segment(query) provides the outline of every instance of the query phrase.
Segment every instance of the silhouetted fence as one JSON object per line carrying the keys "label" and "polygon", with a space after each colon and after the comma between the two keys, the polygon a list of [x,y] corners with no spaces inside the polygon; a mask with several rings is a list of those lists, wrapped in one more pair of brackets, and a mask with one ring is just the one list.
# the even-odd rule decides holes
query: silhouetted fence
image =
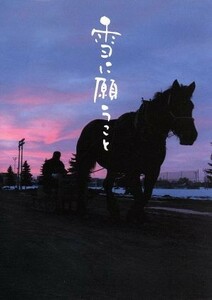
{"label": "silhouetted fence", "polygon": [[159,180],[176,181],[180,179],[181,178],[187,178],[191,181],[195,182],[199,182],[199,170],[192,170],[188,171],[184,171],[166,172],[161,172],[158,178]]}

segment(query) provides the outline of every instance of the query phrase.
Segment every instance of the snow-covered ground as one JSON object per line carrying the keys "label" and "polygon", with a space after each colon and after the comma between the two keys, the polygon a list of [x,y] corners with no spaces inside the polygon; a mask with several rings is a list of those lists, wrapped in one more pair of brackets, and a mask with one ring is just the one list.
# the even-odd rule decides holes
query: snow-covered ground
{"label": "snow-covered ground", "polygon": [[[184,198],[197,199],[208,200],[212,200],[212,188],[188,189],[171,189],[155,188],[153,191],[153,197],[162,197],[166,196]],[[121,188],[114,188],[113,191],[114,192],[118,194],[123,194],[125,193],[125,189]],[[2,188],[5,189],[15,190],[15,187],[8,187],[6,186]],[[27,190],[28,189],[37,188],[37,186],[33,186],[29,187],[26,187]],[[23,191],[25,188],[25,187],[23,187]]]}
{"label": "snow-covered ground", "polygon": [[[155,188],[153,191],[153,197],[159,197],[168,196],[175,197],[195,199],[212,200],[212,190],[211,188],[209,189],[202,188],[198,189],[163,189]],[[120,194],[124,194],[125,190],[121,188],[117,189],[114,189],[114,192]]]}
{"label": "snow-covered ground", "polygon": [[197,189],[158,189],[158,188],[153,190],[153,196],[163,196],[168,195],[172,197],[179,197],[197,199],[208,199],[212,200],[212,189],[207,189],[203,188]]}

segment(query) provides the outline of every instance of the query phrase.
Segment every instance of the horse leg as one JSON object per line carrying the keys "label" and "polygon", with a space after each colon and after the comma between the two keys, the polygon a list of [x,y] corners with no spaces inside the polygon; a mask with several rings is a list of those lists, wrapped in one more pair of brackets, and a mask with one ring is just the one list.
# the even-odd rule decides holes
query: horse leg
{"label": "horse leg", "polygon": [[83,216],[86,214],[87,210],[87,187],[90,171],[94,166],[95,165],[95,161],[92,160],[87,157],[86,156],[87,159],[86,160],[84,156],[82,161],[78,157],[76,161],[77,163],[77,214],[81,215],[79,216]]}
{"label": "horse leg", "polygon": [[86,200],[87,192],[86,194],[87,186],[87,182],[86,177],[78,175],[81,177],[78,179],[77,190],[77,214],[81,215],[81,216],[86,214]]}
{"label": "horse leg", "polygon": [[127,221],[130,222],[134,221],[137,222],[143,222],[145,219],[144,207],[145,207],[144,195],[142,189],[140,178],[140,174],[136,176],[129,178],[129,182],[130,192],[132,193],[134,200],[132,205],[130,209],[127,214]]}
{"label": "horse leg", "polygon": [[117,201],[117,199],[115,198],[113,193],[112,190],[116,175],[113,173],[112,172],[108,172],[106,177],[103,183],[103,187],[104,187],[106,193],[107,203],[107,208],[110,214],[113,218],[118,219],[120,218],[120,213]]}
{"label": "horse leg", "polygon": [[153,189],[154,187],[160,172],[160,169],[158,170],[153,173],[148,173],[145,175],[144,182],[144,200],[145,206],[151,198]]}

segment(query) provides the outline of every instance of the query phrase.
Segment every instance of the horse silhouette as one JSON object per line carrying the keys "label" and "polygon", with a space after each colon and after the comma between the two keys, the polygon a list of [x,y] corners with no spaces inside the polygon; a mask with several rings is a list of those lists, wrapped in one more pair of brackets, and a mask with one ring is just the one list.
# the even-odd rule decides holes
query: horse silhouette
{"label": "horse silhouette", "polygon": [[[153,188],[160,172],[160,168],[166,156],[166,140],[170,132],[178,137],[181,145],[192,145],[197,137],[197,132],[192,115],[192,111],[194,106],[191,100],[192,95],[195,89],[195,81],[188,86],[180,85],[176,79],[170,88],[162,92],[156,93],[151,101],[144,100],[139,109],[135,112],[129,112],[122,115],[117,119],[107,121],[99,119],[94,120],[87,124],[83,129],[77,143],[76,161],[78,193],[78,211],[80,215],[86,213],[86,194],[88,175],[97,163],[107,170],[107,175],[104,181],[104,187],[107,197],[107,206],[108,210],[113,217],[119,218],[119,209],[115,198],[112,192],[113,185],[118,173],[124,174],[127,184],[134,198],[133,204],[128,213],[127,218],[130,221],[141,221],[144,217],[144,208],[148,201],[151,197]],[[103,132],[105,123],[109,125],[109,133],[108,137],[109,145],[109,150],[105,151],[103,147]],[[144,182],[142,188],[140,178],[144,174]]]}

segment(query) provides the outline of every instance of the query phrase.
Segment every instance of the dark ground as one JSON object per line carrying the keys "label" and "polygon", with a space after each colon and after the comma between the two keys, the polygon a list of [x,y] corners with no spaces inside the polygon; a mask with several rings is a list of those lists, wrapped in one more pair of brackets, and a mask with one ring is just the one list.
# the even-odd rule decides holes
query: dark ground
{"label": "dark ground", "polygon": [[[172,200],[152,200],[147,211],[149,222],[139,226],[127,224],[123,221],[118,224],[113,224],[107,214],[105,207],[105,199],[100,196],[90,204],[90,212],[87,219],[81,220],[69,215],[57,215],[34,210],[31,206],[31,196],[24,194],[5,191],[0,193],[0,299],[77,299],[99,300],[110,299],[130,300],[151,299],[186,299],[212,299],[212,216],[207,216],[182,214],[151,209],[151,206],[157,207],[162,206],[184,208],[205,212],[212,212],[212,201]],[[128,207],[130,201],[120,200],[122,212]]]}

